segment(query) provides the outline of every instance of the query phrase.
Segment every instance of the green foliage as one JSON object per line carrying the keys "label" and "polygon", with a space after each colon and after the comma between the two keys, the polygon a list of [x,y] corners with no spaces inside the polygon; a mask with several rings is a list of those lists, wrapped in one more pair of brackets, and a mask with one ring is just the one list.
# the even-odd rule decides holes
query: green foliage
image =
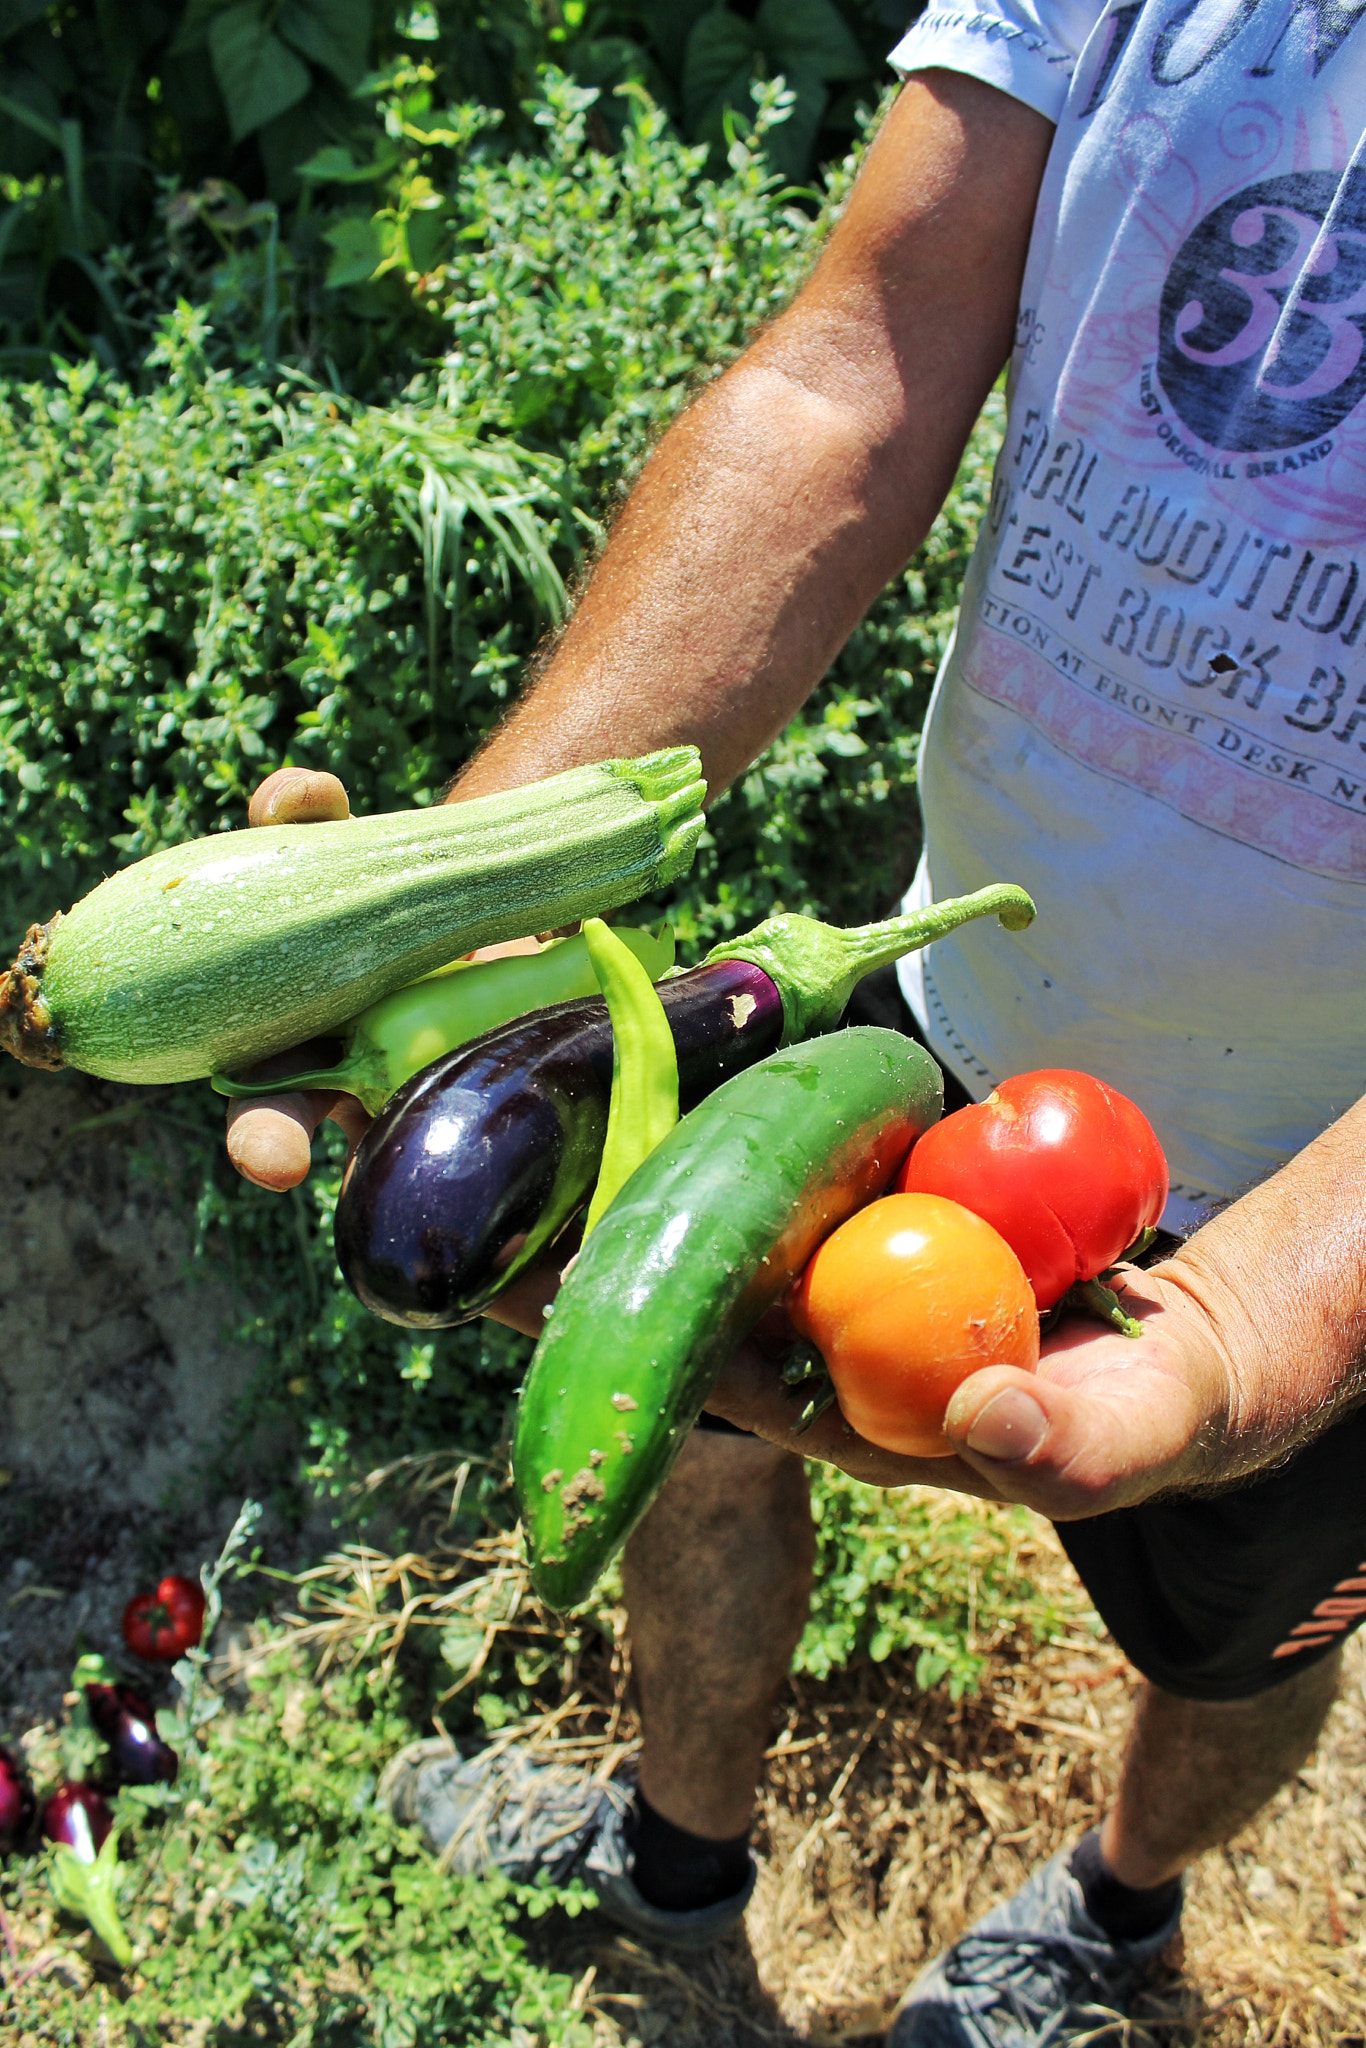
{"label": "green foliage", "polygon": [[[111,863],[240,819],[259,773],[287,756],[336,766],[366,810],[433,801],[461,749],[449,736],[470,697],[507,674],[498,640],[481,656],[478,627],[506,606],[513,576],[529,587],[524,639],[563,597],[550,551],[558,527],[560,468],[453,418],[443,407],[359,409],[304,390],[283,398],[204,369],[199,318],[187,308],[168,323],[156,354],[165,381],[139,400],[86,364],[64,371],[60,385],[0,393],[0,667],[0,823],[10,848],[0,899],[7,933],[84,891]],[[454,675],[438,624],[443,608],[469,637],[471,676]]]}
{"label": "green foliage", "polygon": [[813,1467],[812,1501],[817,1541],[815,1587],[810,1615],[794,1665],[820,1679],[861,1655],[880,1662],[893,1655],[916,1651],[915,1678],[921,1689],[945,1681],[954,1700],[974,1689],[991,1651],[1017,1633],[1043,1642],[1059,1630],[1064,1616],[1036,1585],[1019,1553],[1030,1548],[1031,1515],[1020,1507],[1000,1509],[921,1487],[889,1492],[864,1485],[829,1466]]}
{"label": "green foliage", "polygon": [[[315,1677],[290,1647],[279,1643],[252,1666],[244,1701],[203,1721],[198,1741],[183,1744],[181,1776],[174,1791],[124,1792],[115,1807],[126,1860],[111,1867],[121,1919],[132,1939],[135,1960],[99,2021],[99,2038],[123,2048],[150,2048],[151,2042],[238,2038],[288,2040],[301,2048],[335,2048],[361,2040],[394,2045],[446,2039],[473,2048],[506,2041],[517,2027],[551,2048],[588,2048],[592,2031],[569,2007],[570,1981],[535,1964],[515,1923],[557,1905],[578,1913],[586,1895],[450,1876],[374,1799],[380,1771],[415,1734],[396,1682],[371,1669]],[[5,2019],[28,2039],[84,2041],[99,1994],[72,1992],[69,1975],[56,1971],[18,1976]],[[47,1857],[6,1863],[0,1894],[17,1923],[69,1944],[74,1926],[53,1926],[43,1890]]]}
{"label": "green foliage", "polygon": [[[751,121],[766,80],[787,79],[786,120],[771,126],[764,145],[772,166],[799,181],[849,146],[860,118],[887,86],[886,52],[917,7],[911,0],[606,0],[260,0],[25,0],[0,12],[0,355],[42,368],[48,349],[87,351],[126,373],[137,364],[155,316],[176,293],[224,299],[256,327],[270,367],[282,321],[291,354],[340,363],[352,389],[414,365],[431,340],[405,277],[425,271],[445,188],[412,171],[413,146],[451,126],[437,107],[485,106],[483,149],[524,149],[538,141],[530,100],[540,67],[552,62],[602,94],[589,119],[593,145],[612,151],[630,119],[618,90],[647,89],[683,140],[701,142],[720,176],[736,122]],[[402,193],[366,210],[364,186],[397,171]]]}

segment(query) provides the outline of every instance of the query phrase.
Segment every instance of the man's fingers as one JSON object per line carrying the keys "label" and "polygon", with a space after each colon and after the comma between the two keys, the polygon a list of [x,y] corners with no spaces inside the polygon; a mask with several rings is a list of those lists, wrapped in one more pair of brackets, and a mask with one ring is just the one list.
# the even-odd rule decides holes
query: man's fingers
{"label": "man's fingers", "polygon": [[329,772],[308,770],[300,767],[284,767],[271,774],[260,784],[251,797],[248,812],[248,823],[251,827],[291,824],[301,825],[344,820],[350,816],[347,793],[341,781]]}
{"label": "man's fingers", "polygon": [[799,1429],[803,1400],[783,1384],[778,1366],[752,1340],[740,1346],[724,1368],[705,1405],[708,1411],[794,1454],[833,1464],[858,1480],[884,1488],[923,1484],[994,1498],[994,1488],[957,1457],[937,1459],[912,1458],[874,1445],[857,1434],[833,1404],[806,1430]]}
{"label": "man's fingers", "polygon": [[335,1091],[312,1090],[239,1101],[229,1109],[227,1123],[227,1150],[232,1163],[245,1178],[270,1191],[283,1192],[303,1182],[310,1171],[312,1134],[340,1100]]}
{"label": "man's fingers", "polygon": [[[1078,1519],[1121,1507],[1195,1475],[1205,1415],[1192,1385],[1157,1364],[1136,1356],[1077,1384],[1064,1384],[1010,1367],[987,1368],[962,1383],[950,1403],[945,1426],[961,1457],[1003,1497],[1021,1502],[1054,1520]],[[1131,1343],[1119,1337],[1101,1342]]]}

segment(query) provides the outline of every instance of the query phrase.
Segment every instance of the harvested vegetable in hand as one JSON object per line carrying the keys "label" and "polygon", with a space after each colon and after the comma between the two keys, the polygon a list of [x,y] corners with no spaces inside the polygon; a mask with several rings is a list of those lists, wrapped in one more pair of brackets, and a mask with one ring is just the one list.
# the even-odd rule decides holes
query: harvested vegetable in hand
{"label": "harvested vegetable in hand", "polygon": [[[336,1212],[336,1248],[343,1275],[366,1307],[409,1328],[449,1327],[473,1317],[550,1246],[585,1201],[596,1177],[606,1130],[612,1039],[603,1005],[562,1005],[465,1047],[413,1078],[393,1099],[360,1146]],[[701,966],[658,985],[674,1039],[685,1107],[801,1029],[826,1029],[839,1021],[854,981],[871,968],[993,911],[1013,929],[1028,923],[1034,910],[1023,890],[1002,884],[849,933],[795,915],[772,918],[749,934],[716,949]]]}
{"label": "harvested vegetable in hand", "polygon": [[[391,1321],[413,1328],[451,1327],[470,1319],[547,1250],[582,1206],[597,1177],[607,1130],[613,1061],[613,1031],[600,997],[538,1012],[448,1056],[408,1082],[364,1137],[337,1204],[335,1227],[336,1254],[347,1282],[367,1308]],[[685,1105],[775,1048],[782,1028],[781,1003],[771,981],[757,969],[734,961],[661,982],[657,992],[672,1032]]]}
{"label": "harvested vegetable in hand", "polygon": [[948,1197],[992,1224],[1020,1258],[1040,1310],[1050,1309],[1076,1283],[1090,1281],[1110,1267],[1160,1218],[1168,1194],[1168,1170],[1160,1144],[1145,1116],[1131,1101],[1092,1076],[1068,1070],[1041,1070],[1004,1080],[984,1102],[954,1112],[917,1143],[898,1181],[898,1189]]}
{"label": "harvested vegetable in hand", "polygon": [[815,1253],[788,1302],[792,1322],[821,1351],[847,1422],[868,1441],[904,1455],[933,1458],[953,1455],[942,1426],[948,1403],[962,1379],[990,1364],[1035,1369],[1040,1353],[1039,1319],[1028,1281],[1016,1253],[992,1227],[958,1203],[929,1195],[896,1194],[870,1204],[841,1225]]}
{"label": "harvested vegetable in hand", "polygon": [[492,797],[365,819],[224,833],[160,852],[109,878],[65,916],[31,929],[15,964],[0,981],[0,1046],[32,1066],[75,1066],[113,1080],[148,1084],[190,1080],[241,1067],[337,1029],[384,996],[477,947],[551,928],[621,905],[686,873],[702,829],[700,756],[682,746],[640,759],[582,768]]}
{"label": "harvested vegetable in hand", "polygon": [[845,1218],[886,1188],[914,1138],[940,1114],[943,1077],[925,1050],[896,1032],[860,1027],[780,1052],[727,1083],[687,1116],[634,1174],[604,1215],[565,1279],[523,1388],[517,1419],[513,1469],[538,1593],[560,1608],[582,1600],[662,1486],[723,1364],[740,1340],[787,1290],[817,1245]]}
{"label": "harvested vegetable in hand", "polygon": [[[355,1095],[374,1116],[401,1084],[436,1059],[533,1011],[595,993],[599,986],[585,937],[552,940],[537,952],[482,962],[459,961],[384,997],[343,1030],[344,1056],[331,1067],[307,1069],[264,1082],[214,1075],[214,1090],[231,1098],[256,1097],[303,1088],[331,1088]],[[651,983],[667,973],[674,963],[673,934],[665,924],[657,934],[635,929],[618,929],[614,937],[638,959]]]}
{"label": "harvested vegetable in hand", "polygon": [[668,1019],[650,979],[630,949],[599,919],[586,921],[583,932],[606,1003],[613,1031],[613,1070],[607,1129],[597,1183],[583,1228],[586,1238],[624,1184],[679,1121],[679,1066]]}
{"label": "harvested vegetable in hand", "polygon": [[917,912],[854,928],[840,929],[794,914],[782,914],[766,920],[743,938],[718,945],[703,964],[723,959],[746,959],[768,972],[782,992],[786,1044],[836,1027],[858,982],[866,975],[944,937],[967,922],[995,913],[1004,929],[1017,932],[1029,926],[1036,913],[1031,897],[1015,884],[994,883],[964,897],[936,902]]}

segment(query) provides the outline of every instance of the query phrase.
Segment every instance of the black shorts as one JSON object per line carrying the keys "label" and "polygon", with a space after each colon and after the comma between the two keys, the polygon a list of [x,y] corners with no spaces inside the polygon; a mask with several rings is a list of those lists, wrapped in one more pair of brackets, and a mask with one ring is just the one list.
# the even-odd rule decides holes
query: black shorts
{"label": "black shorts", "polygon": [[[1066,1552],[1112,1636],[1139,1671],[1166,1692],[1201,1701],[1236,1700],[1265,1691],[1328,1655],[1366,1618],[1366,1408],[1346,1417],[1292,1458],[1225,1491],[1158,1500],[1056,1528]],[[891,969],[883,969],[858,986],[844,1021],[880,1024],[922,1037]],[[955,1080],[946,1074],[946,1113],[970,1099]],[[730,1430],[733,1426],[704,1415],[700,1427]]]}

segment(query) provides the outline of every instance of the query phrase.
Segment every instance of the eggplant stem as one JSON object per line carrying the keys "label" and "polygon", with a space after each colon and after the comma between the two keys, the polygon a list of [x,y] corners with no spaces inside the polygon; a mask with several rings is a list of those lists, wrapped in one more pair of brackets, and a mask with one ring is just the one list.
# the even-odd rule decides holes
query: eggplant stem
{"label": "eggplant stem", "polygon": [[746,936],[713,948],[704,965],[725,959],[747,960],[763,969],[777,985],[783,1001],[786,1044],[835,1028],[858,982],[869,973],[943,937],[966,922],[995,913],[1007,930],[1023,930],[1035,916],[1034,902],[1022,888],[1010,883],[993,883],[967,896],[932,904],[917,912],[846,930],[790,913],[770,918]]}

